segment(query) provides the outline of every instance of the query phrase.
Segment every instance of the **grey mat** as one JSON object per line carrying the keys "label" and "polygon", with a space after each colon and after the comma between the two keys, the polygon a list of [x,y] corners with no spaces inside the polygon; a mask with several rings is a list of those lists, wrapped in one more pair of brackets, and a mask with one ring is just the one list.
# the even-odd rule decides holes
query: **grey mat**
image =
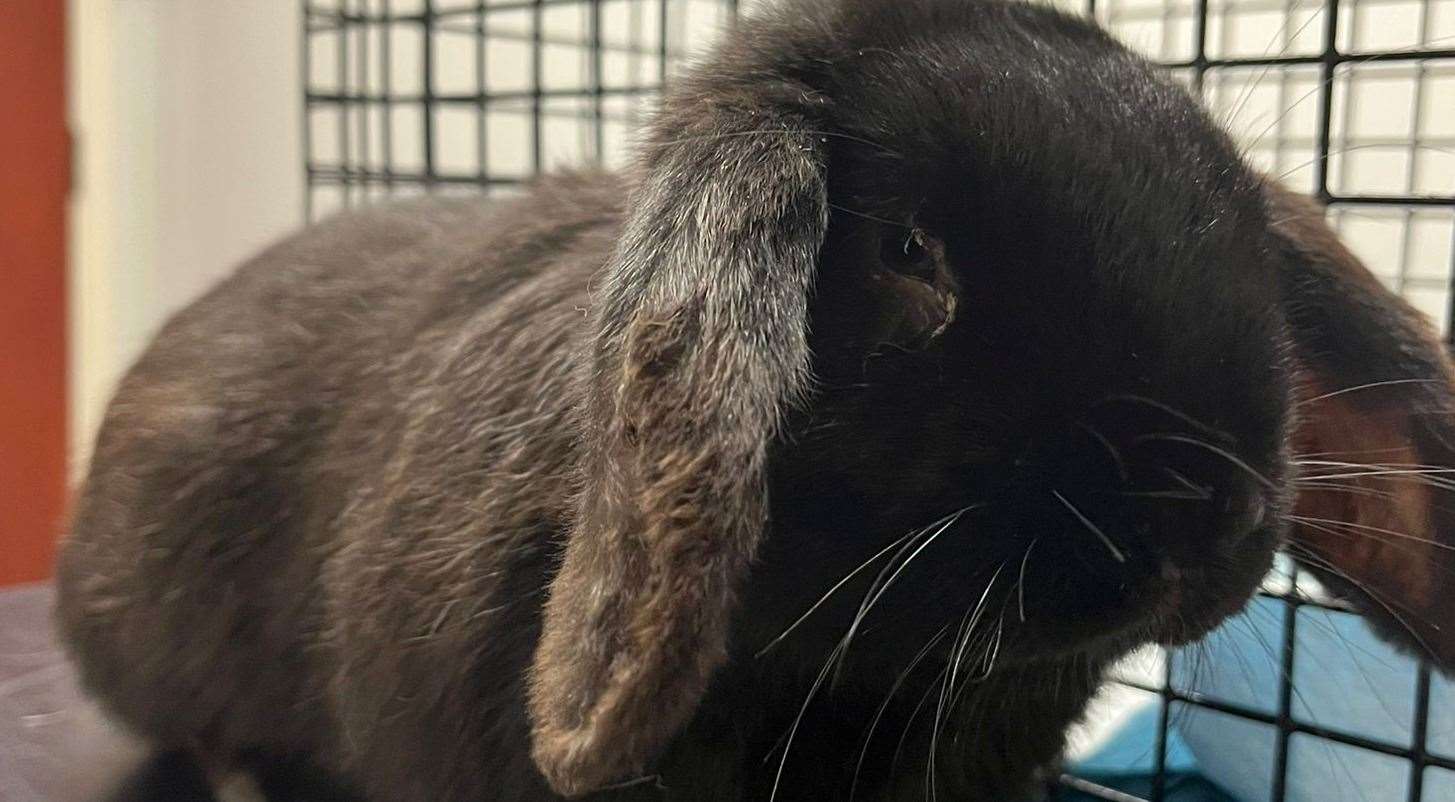
{"label": "grey mat", "polygon": [[116,799],[141,767],[144,749],[105,720],[95,706],[83,699],[72,672],[54,640],[50,616],[53,594],[48,586],[39,585],[0,590],[0,800],[7,802],[87,802]]}

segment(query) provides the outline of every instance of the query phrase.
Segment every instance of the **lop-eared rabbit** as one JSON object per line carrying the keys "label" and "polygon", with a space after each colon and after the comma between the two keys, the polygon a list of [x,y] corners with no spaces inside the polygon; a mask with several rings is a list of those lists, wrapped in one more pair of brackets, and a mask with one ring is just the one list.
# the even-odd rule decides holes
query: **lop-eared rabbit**
{"label": "lop-eared rabbit", "polygon": [[114,717],[166,752],[184,752],[211,772],[323,776],[334,790],[377,802],[602,800],[1014,800],[1035,797],[1107,666],[1138,644],[1191,642],[1243,606],[1281,548],[1366,612],[1386,637],[1449,666],[1455,656],[1451,576],[1455,509],[1440,473],[1455,470],[1452,367],[1426,321],[1378,283],[1324,225],[1322,211],[1255,172],[1196,102],[1094,26],[1044,8],[984,0],[787,0],[748,19],[669,88],[627,171],[547,177],[513,200],[420,200],[342,215],[272,247],[168,323],[122,383],[104,423],[59,566],[59,623],[86,686]]}

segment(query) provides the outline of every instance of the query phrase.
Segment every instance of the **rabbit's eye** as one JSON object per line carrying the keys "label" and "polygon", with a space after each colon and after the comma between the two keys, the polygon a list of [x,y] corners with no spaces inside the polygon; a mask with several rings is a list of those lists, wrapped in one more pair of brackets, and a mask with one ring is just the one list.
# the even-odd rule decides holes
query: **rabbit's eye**
{"label": "rabbit's eye", "polygon": [[928,281],[934,277],[937,266],[936,256],[927,245],[925,235],[917,229],[911,230],[898,229],[886,232],[882,237],[880,245],[880,259],[884,265],[901,274]]}

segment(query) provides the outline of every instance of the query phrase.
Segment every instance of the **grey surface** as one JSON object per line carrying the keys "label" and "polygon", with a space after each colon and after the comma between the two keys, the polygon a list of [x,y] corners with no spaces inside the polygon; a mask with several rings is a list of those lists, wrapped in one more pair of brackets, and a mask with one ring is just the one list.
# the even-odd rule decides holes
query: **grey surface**
{"label": "grey surface", "polygon": [[95,706],[84,699],[54,637],[50,616],[53,594],[47,585],[35,585],[0,590],[0,800],[7,802],[78,802],[115,798],[124,781],[137,769],[146,750],[107,721]]}

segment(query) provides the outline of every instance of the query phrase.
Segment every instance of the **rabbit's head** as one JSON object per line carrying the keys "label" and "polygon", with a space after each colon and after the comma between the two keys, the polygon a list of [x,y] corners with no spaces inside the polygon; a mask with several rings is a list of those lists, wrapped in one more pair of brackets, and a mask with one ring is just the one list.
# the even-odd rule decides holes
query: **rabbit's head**
{"label": "rabbit's head", "polygon": [[1455,655],[1446,572],[1455,521],[1438,503],[1455,456],[1449,363],[1422,319],[1378,284],[1326,229],[1320,213],[1254,173],[1194,100],[1094,28],[1043,9],[970,0],[843,0],[798,4],[748,20],[712,58],[685,74],[644,136],[629,213],[615,255],[598,280],[577,516],[551,592],[530,685],[535,759],[556,789],[586,792],[641,768],[689,717],[731,648],[752,651],[788,642],[821,656],[837,644],[902,662],[941,632],[995,631],[997,659],[1009,663],[1195,639],[1245,603],[1281,546],[1364,603],[1391,636],[1449,662]]}

